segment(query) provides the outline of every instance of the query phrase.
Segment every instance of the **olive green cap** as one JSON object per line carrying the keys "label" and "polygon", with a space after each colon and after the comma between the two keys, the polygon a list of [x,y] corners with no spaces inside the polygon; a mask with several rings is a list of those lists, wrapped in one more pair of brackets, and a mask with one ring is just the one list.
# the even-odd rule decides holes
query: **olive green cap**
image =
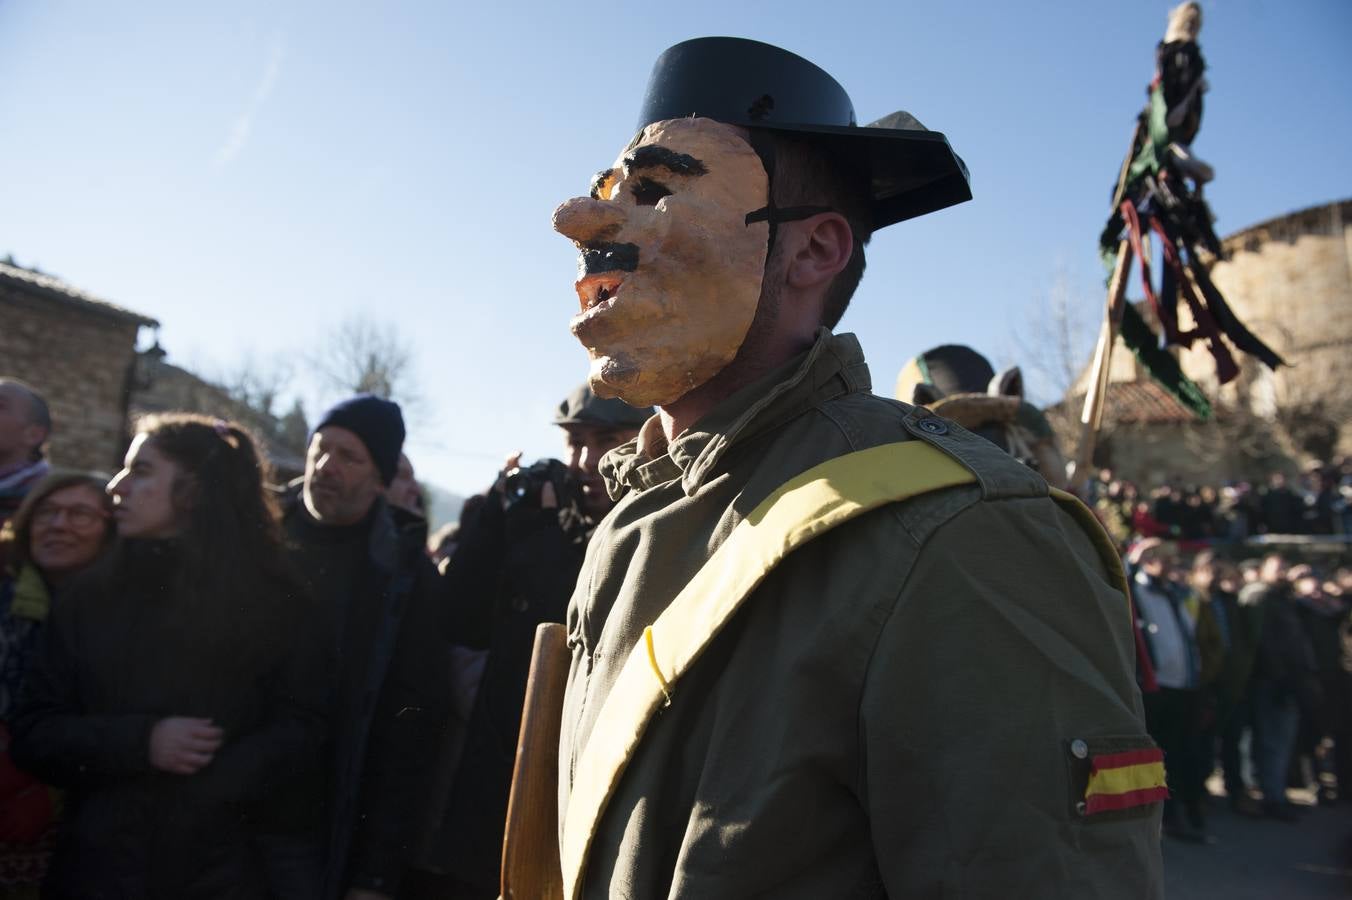
{"label": "olive green cap", "polygon": [[576,425],[597,425],[609,427],[638,428],[655,412],[651,407],[640,409],[633,407],[619,399],[603,399],[596,396],[585,382],[573,391],[559,404],[554,423],[559,426]]}

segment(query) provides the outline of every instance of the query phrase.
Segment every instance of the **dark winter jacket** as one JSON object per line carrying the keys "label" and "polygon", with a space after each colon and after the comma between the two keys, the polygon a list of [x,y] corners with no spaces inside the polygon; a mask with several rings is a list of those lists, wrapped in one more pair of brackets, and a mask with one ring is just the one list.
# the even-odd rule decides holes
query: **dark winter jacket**
{"label": "dark winter jacket", "polygon": [[545,622],[563,623],[593,525],[572,503],[557,510],[518,506],[504,512],[496,494],[486,504],[474,533],[452,558],[446,572],[448,594],[463,617],[487,629],[478,633],[488,649],[487,661],[469,721],[464,749],[436,840],[435,860],[462,882],[492,898],[496,893],[507,807],[536,627]]}
{"label": "dark winter jacket", "polygon": [[1293,695],[1299,696],[1316,672],[1314,653],[1297,605],[1291,598],[1289,586],[1285,584],[1268,585],[1246,586],[1241,597],[1248,603],[1260,597],[1262,619],[1252,677],[1273,683]]}
{"label": "dark winter jacket", "polygon": [[[26,682],[14,723],[16,761],[45,781],[68,789],[68,810],[44,896],[63,898],[246,898],[266,895],[252,844],[255,833],[273,829],[279,814],[272,797],[320,752],[324,732],[325,687],[320,652],[298,626],[309,614],[296,586],[273,578],[239,590],[240,599],[223,610],[212,600],[183,595],[178,548],[171,542],[126,541],[110,560],[71,586],[56,606]],[[189,776],[162,773],[149,762],[149,735],[157,721],[173,715],[208,718],[225,731],[224,743],[207,766]]]}
{"label": "dark winter jacket", "polygon": [[[395,894],[421,820],[436,749],[446,726],[450,694],[450,644],[439,601],[438,576],[424,552],[425,520],[378,500],[356,531],[356,544],[351,529],[317,524],[293,495],[284,520],[294,562],[316,591],[319,628],[337,655],[329,686],[337,716],[329,767],[329,842],[324,895],[336,898],[351,886]],[[347,570],[352,576],[345,589],[313,568],[314,561],[331,557],[331,541],[340,541],[358,555]]]}

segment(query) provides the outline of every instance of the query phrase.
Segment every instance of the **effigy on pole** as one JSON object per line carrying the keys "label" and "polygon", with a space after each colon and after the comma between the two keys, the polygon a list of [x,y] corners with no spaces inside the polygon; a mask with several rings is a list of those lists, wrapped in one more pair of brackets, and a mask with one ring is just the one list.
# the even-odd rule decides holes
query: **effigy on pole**
{"label": "effigy on pole", "polygon": [[[1084,485],[1090,474],[1094,449],[1101,426],[1112,352],[1118,333],[1149,374],[1202,422],[1210,418],[1213,407],[1200,386],[1184,373],[1171,349],[1201,343],[1213,357],[1218,385],[1228,384],[1240,374],[1234,351],[1242,351],[1274,369],[1286,362],[1240,321],[1210,277],[1208,261],[1224,257],[1212,224],[1214,217],[1204,197],[1204,186],[1215,178],[1214,168],[1194,154],[1192,146],[1201,126],[1204,93],[1209,89],[1198,39],[1202,23],[1201,5],[1190,0],[1171,10],[1165,36],[1157,46],[1155,71],[1114,191],[1109,219],[1100,236],[1100,256],[1110,275],[1106,307],[1080,421],[1081,434],[1070,477],[1072,485]],[[1132,261],[1138,264],[1144,296],[1161,328],[1157,334],[1137,308],[1124,299]],[[1152,241],[1158,245],[1161,268],[1158,285],[1152,275]],[[1180,317],[1179,304],[1186,306],[1190,324]]]}

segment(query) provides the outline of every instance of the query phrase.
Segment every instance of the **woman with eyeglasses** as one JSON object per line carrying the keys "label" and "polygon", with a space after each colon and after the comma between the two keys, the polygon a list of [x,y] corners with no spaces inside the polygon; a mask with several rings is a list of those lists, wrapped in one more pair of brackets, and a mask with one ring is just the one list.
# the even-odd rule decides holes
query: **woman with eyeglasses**
{"label": "woman with eyeglasses", "polygon": [[[268,855],[259,840],[278,833],[311,833],[322,810],[289,808],[275,798],[292,796],[285,787],[311,770],[324,742],[327,695],[320,646],[299,583],[286,568],[278,523],[253,439],[240,426],[185,413],[143,419],[121,470],[107,487],[120,540],[108,557],[58,602],[27,679],[14,723],[16,762],[68,791],[69,807],[42,895],[53,898],[263,898],[269,896]],[[292,896],[304,896],[307,874],[303,860],[288,872]]]}
{"label": "woman with eyeglasses", "polygon": [[106,476],[80,472],[60,472],[47,476],[30,491],[12,519],[0,530],[0,897],[35,895],[49,858],[55,805],[51,792],[40,780],[15,767],[8,753],[10,719],[37,643],[50,614],[53,598],[79,573],[93,563],[112,540],[111,503],[104,491]]}

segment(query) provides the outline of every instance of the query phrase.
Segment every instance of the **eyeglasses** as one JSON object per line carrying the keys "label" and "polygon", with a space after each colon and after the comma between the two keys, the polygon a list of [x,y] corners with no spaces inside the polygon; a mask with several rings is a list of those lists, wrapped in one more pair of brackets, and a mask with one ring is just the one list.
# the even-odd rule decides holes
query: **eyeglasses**
{"label": "eyeglasses", "polygon": [[87,505],[64,506],[56,504],[45,503],[38,506],[33,513],[32,521],[35,525],[50,526],[63,514],[70,525],[78,529],[85,530],[108,519],[108,514],[103,510]]}

